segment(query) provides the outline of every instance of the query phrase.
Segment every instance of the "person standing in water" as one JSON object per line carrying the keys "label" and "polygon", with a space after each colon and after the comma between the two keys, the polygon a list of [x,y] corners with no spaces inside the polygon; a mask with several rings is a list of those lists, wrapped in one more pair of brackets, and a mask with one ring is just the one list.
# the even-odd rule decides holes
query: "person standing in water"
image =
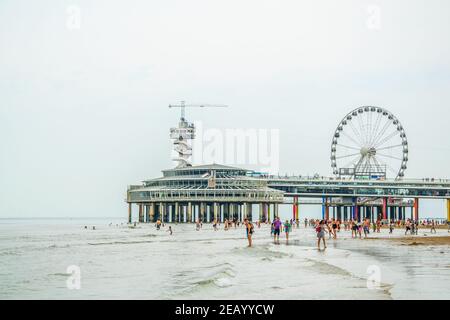
{"label": "person standing in water", "polygon": [[317,234],[318,241],[317,244],[319,252],[320,250],[320,242],[322,239],[324,246],[324,251],[327,247],[326,248],[325,234],[325,230],[326,232],[324,220],[321,220],[317,226],[315,230]]}
{"label": "person standing in water", "polygon": [[286,242],[288,242],[289,238],[289,233],[291,230],[292,225],[287,219],[284,224],[284,229],[286,237]]}
{"label": "person standing in water", "polygon": [[411,223],[409,219],[406,221],[405,228],[405,236],[409,231],[411,234]]}
{"label": "person standing in water", "polygon": [[252,223],[246,218],[244,220],[244,224],[246,228],[246,232],[248,243],[248,247],[252,247],[252,235],[254,232],[254,227]]}
{"label": "person standing in water", "polygon": [[276,217],[273,223],[274,229],[274,242],[279,242],[280,231],[282,223],[281,222],[279,218],[280,217]]}
{"label": "person standing in water", "polygon": [[389,234],[393,234],[394,226],[394,222],[391,220],[389,224]]}
{"label": "person standing in water", "polygon": [[360,239],[362,239],[362,231],[363,227],[361,222],[357,222],[357,229],[359,236]]}
{"label": "person standing in water", "polygon": [[379,233],[380,233],[381,227],[381,220],[379,219],[377,219],[376,224],[376,232]]}
{"label": "person standing in water", "polygon": [[333,238],[336,239],[337,239],[337,235],[338,225],[336,220],[334,218],[332,221],[332,226]]}
{"label": "person standing in water", "polygon": [[369,219],[365,219],[363,229],[364,231],[364,235],[366,239],[367,237],[367,236],[369,233],[370,224],[370,220]]}
{"label": "person standing in water", "polygon": [[434,218],[431,222],[431,228],[430,233],[433,233],[433,230],[435,234],[436,233],[435,224]]}
{"label": "person standing in water", "polygon": [[357,227],[356,222],[355,220],[351,220],[350,225],[350,226],[352,233],[352,238],[357,238]]}

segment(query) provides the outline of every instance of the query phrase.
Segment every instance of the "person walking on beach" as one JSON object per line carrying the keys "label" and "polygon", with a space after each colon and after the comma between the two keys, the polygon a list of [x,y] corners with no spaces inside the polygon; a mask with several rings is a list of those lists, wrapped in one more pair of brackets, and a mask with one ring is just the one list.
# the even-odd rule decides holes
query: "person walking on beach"
{"label": "person walking on beach", "polygon": [[337,224],[336,220],[333,219],[332,223],[332,227],[333,237],[335,239],[337,239],[338,224]]}
{"label": "person walking on beach", "polygon": [[159,218],[156,223],[156,229],[159,230],[160,230],[161,226],[161,221]]}
{"label": "person walking on beach", "polygon": [[308,221],[306,217],[304,221],[305,226],[305,230],[307,227]]}
{"label": "person walking on beach", "polygon": [[286,242],[288,242],[289,238],[289,233],[291,230],[292,225],[287,219],[284,224],[284,229],[286,237]]}
{"label": "person walking on beach", "polygon": [[326,229],[328,233],[329,237],[328,239],[332,239],[331,238],[333,235],[333,233],[331,221],[327,221],[326,224]]}
{"label": "person walking on beach", "polygon": [[280,231],[282,223],[281,222],[279,218],[280,217],[276,217],[273,223],[274,231],[274,242],[279,242]]}
{"label": "person walking on beach", "polygon": [[394,222],[391,220],[389,224],[389,234],[393,234],[394,226]]}
{"label": "person walking on beach", "polygon": [[357,229],[359,236],[360,239],[362,239],[362,227],[363,229],[362,224],[363,223],[359,222],[357,224]]}
{"label": "person walking on beach", "polygon": [[352,220],[350,224],[351,226],[352,234],[352,238],[355,237],[353,238],[357,238],[357,231],[358,227],[355,220]]}
{"label": "person walking on beach", "polygon": [[379,219],[377,219],[376,224],[376,232],[379,233],[380,233],[381,227],[381,220]]}
{"label": "person walking on beach", "polygon": [[412,235],[416,234],[416,225],[415,221],[411,221],[411,233]]}
{"label": "person walking on beach", "polygon": [[254,227],[252,223],[246,218],[244,220],[244,224],[246,228],[246,232],[248,243],[248,247],[252,247],[252,235],[254,232]]}
{"label": "person walking on beach", "polygon": [[201,221],[197,220],[196,225],[196,231],[199,231],[201,227],[200,222]]}
{"label": "person walking on beach", "polygon": [[168,233],[169,231],[171,236],[173,232],[172,233],[172,229],[170,225],[169,228],[167,231]]}
{"label": "person walking on beach", "polygon": [[409,231],[411,234],[411,223],[409,219],[406,221],[405,228],[405,234],[406,236]]}
{"label": "person walking on beach", "polygon": [[364,235],[366,239],[368,234],[369,234],[370,224],[370,220],[368,219],[367,218],[364,222],[363,231],[364,229]]}
{"label": "person walking on beach", "polygon": [[433,233],[433,230],[435,234],[436,233],[435,224],[434,218],[431,222],[431,228],[430,233]]}
{"label": "person walking on beach", "polygon": [[320,250],[320,242],[322,239],[324,246],[324,251],[327,247],[326,248],[325,233],[325,224],[324,220],[321,220],[317,226],[315,230],[317,234],[318,241],[317,244],[319,252]]}

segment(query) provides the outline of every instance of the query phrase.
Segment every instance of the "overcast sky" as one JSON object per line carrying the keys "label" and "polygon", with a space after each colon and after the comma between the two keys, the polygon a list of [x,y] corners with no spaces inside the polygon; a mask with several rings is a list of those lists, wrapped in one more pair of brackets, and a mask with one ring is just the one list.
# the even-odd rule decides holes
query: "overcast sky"
{"label": "overcast sky", "polygon": [[[255,1],[173,1],[45,1],[1,0],[0,5],[0,217],[95,216],[126,217],[125,196],[127,185],[161,175],[160,171],[173,166],[170,156],[169,128],[177,124],[179,113],[166,106],[184,100],[190,103],[216,103],[229,105],[228,109],[188,109],[189,120],[202,122],[204,128],[255,128],[280,130],[280,172],[331,175],[329,156],[331,138],[338,123],[347,112],[362,105],[374,105],[387,108],[399,118],[405,128],[411,150],[406,178],[438,177],[450,178],[449,106],[450,100],[450,2],[446,0],[411,0],[367,1],[361,0]],[[442,200],[433,207],[422,207],[422,216],[444,216]]]}

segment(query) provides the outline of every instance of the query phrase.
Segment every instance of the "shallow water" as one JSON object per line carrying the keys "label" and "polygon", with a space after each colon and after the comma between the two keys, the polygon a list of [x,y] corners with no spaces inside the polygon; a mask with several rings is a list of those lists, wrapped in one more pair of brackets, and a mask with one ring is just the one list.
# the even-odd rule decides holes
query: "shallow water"
{"label": "shallow water", "polygon": [[[338,240],[329,240],[327,250],[319,252],[316,248],[315,231],[311,228],[294,228],[287,245],[283,234],[279,244],[273,244],[268,226],[256,228],[253,248],[246,248],[245,230],[242,228],[214,231],[211,225],[204,225],[202,231],[196,231],[194,225],[172,225],[174,233],[171,237],[166,228],[158,232],[153,225],[143,224],[131,229],[118,221],[102,220],[0,220],[0,298],[7,299],[250,299],[450,299],[450,246],[405,246],[386,240],[367,240],[351,239],[348,232],[340,231]],[[70,290],[67,286],[67,267],[74,265],[79,266],[81,273],[81,288]],[[373,270],[380,271],[379,284],[372,288],[368,282]],[[448,235],[446,230],[438,230],[438,235]],[[382,230],[381,237],[388,237],[387,230]],[[400,236],[401,230],[396,230],[394,236]]]}

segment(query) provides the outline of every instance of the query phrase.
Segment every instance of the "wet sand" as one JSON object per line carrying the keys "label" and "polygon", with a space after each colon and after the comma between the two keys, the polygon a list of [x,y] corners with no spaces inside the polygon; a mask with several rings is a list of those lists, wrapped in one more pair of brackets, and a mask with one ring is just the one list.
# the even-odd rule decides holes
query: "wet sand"
{"label": "wet sand", "polygon": [[450,245],[450,235],[448,236],[407,236],[399,238],[392,238],[380,237],[366,238],[372,240],[387,240],[395,242],[401,245],[426,245],[431,246]]}

